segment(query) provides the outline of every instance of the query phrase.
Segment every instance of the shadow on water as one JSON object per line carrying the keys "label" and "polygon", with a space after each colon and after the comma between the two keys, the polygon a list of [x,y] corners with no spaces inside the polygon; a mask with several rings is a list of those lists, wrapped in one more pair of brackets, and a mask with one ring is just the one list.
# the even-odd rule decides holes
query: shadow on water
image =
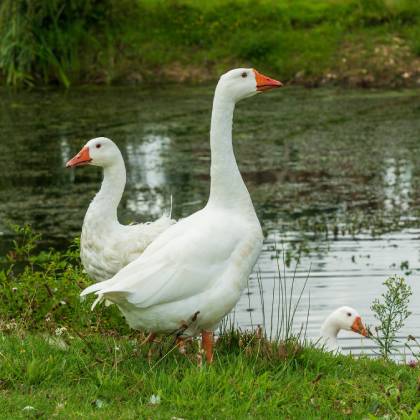
{"label": "shadow on water", "polygon": [[[258,263],[265,287],[269,291],[273,268],[274,242],[283,243],[287,253],[286,261],[292,265],[299,253],[303,255],[297,277],[304,278],[311,263],[312,268],[307,290],[311,291],[311,316],[308,328],[308,336],[316,336],[323,318],[333,309],[343,304],[352,305],[371,323],[370,302],[381,293],[383,280],[391,274],[405,274],[414,291],[411,317],[403,333],[420,335],[419,275],[420,143],[420,91],[344,91],[328,89],[308,90],[297,88],[289,88],[241,102],[235,116],[234,137],[236,155],[266,235],[264,250]],[[44,236],[47,245],[64,246],[79,233],[86,208],[99,186],[101,175],[99,168],[64,169],[65,162],[76,153],[89,138],[100,136],[110,137],[119,144],[127,165],[127,187],[118,213],[124,223],[154,219],[169,208],[172,195],[174,218],[184,217],[202,207],[208,197],[210,159],[208,137],[212,96],[212,87],[171,85],[166,88],[81,88],[65,92],[45,90],[10,94],[2,90],[0,121],[0,229],[2,236],[0,248],[4,253],[12,237],[6,222],[29,223]],[[248,322],[248,296],[244,296],[237,308],[237,319],[245,326]],[[250,282],[252,308],[258,309],[257,284],[254,277]]]}

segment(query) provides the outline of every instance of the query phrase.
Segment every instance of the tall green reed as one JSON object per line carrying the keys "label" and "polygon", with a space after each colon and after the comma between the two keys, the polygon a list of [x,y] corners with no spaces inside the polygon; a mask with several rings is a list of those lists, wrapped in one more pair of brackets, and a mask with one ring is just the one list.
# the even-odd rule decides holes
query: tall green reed
{"label": "tall green reed", "polygon": [[[123,27],[136,19],[136,3],[133,4],[127,0],[72,0],[68,1],[52,0],[4,0],[0,6],[0,71],[4,74],[7,84],[13,86],[30,86],[37,82],[56,82],[68,88],[72,82],[88,77],[90,68],[96,67],[96,74],[101,67],[109,68],[109,62],[115,59],[116,50],[109,46],[114,45]],[[131,13],[126,13],[127,8]]]}
{"label": "tall green reed", "polygon": [[[306,289],[310,273],[310,269],[300,287],[297,287],[297,272],[300,262],[300,257],[296,259],[294,268],[291,277],[286,271],[286,263],[285,259],[286,252],[284,248],[279,252],[276,252],[274,257],[275,273],[272,282],[272,286],[271,293],[266,293],[263,279],[260,269],[256,273],[256,278],[259,296],[262,325],[255,324],[253,316],[254,309],[251,306],[249,283],[247,292],[248,298],[248,310],[250,319],[251,331],[257,331],[257,335],[263,335],[265,339],[271,342],[283,343],[294,342],[304,343],[306,340],[306,335],[310,310],[310,294],[308,294],[308,302],[305,320],[301,325],[296,325],[296,313],[301,306],[303,294]],[[233,332],[239,329],[236,320],[235,310],[225,318],[222,322],[219,329],[220,334],[228,335]]]}

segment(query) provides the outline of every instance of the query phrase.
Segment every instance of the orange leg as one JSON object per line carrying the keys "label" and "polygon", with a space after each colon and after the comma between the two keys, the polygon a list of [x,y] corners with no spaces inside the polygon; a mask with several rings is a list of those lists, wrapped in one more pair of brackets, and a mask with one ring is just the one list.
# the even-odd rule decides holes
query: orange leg
{"label": "orange leg", "polygon": [[184,338],[180,337],[177,337],[176,340],[176,344],[178,348],[180,353],[182,354],[186,354],[185,342]]}
{"label": "orange leg", "polygon": [[202,347],[205,353],[207,363],[211,364],[213,361],[213,331],[207,331],[203,330],[202,333]]}
{"label": "orange leg", "polygon": [[148,343],[153,343],[156,337],[156,334],[154,333],[150,333],[140,345],[141,346],[142,346]]}

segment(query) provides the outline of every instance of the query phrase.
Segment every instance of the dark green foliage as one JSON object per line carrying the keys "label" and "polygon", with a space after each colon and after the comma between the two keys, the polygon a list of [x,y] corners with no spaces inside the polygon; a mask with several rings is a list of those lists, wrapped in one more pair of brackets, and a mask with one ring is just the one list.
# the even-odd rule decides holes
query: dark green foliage
{"label": "dark green foliage", "polygon": [[74,243],[68,250],[61,252],[52,249],[48,251],[37,252],[37,244],[41,237],[33,233],[29,227],[13,227],[20,238],[14,242],[14,247],[7,255],[2,264],[4,268],[0,272],[0,319],[5,328],[11,327],[17,322],[26,329],[49,330],[55,330],[59,325],[64,325],[78,329],[99,329],[108,333],[117,330],[121,332],[129,330],[116,307],[106,308],[102,305],[91,313],[89,303],[80,301],[79,292],[93,282],[83,272],[80,262],[78,241]]}
{"label": "dark green foliage", "polygon": [[[360,56],[349,58],[356,62],[351,67],[363,67],[363,48],[377,43],[389,45],[394,36],[401,36],[414,54],[419,54],[420,1],[414,0],[362,0],[320,1],[304,0],[288,1],[264,0],[199,1],[177,0],[73,0],[64,2],[57,0],[4,0],[0,7],[0,69],[9,85],[31,85],[37,83],[58,82],[67,87],[74,82],[110,82],[122,79],[156,79],[156,71],[181,81],[192,72],[199,79],[213,77],[232,65],[254,66],[277,72],[285,79],[292,79],[298,74],[320,77],[330,69],[340,70],[340,55],[347,44],[362,43],[355,48]],[[383,63],[376,63],[378,73]]]}
{"label": "dark green foliage", "polygon": [[0,9],[0,67],[5,75],[7,83],[14,86],[24,84],[31,85],[37,82],[58,82],[67,87],[75,80],[84,79],[91,65],[110,67],[110,49],[118,48],[118,36],[130,20],[135,18],[132,10],[127,14],[127,8],[133,8],[132,3],[128,1],[96,0],[73,0],[64,2],[59,0],[3,0]]}

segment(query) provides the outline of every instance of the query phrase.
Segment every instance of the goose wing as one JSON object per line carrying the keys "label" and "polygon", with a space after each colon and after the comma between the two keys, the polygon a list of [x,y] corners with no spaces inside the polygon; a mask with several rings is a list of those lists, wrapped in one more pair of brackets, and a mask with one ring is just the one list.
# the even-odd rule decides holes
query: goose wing
{"label": "goose wing", "polygon": [[171,227],[161,235],[151,245],[144,254],[124,268],[108,281],[96,284],[85,290],[83,294],[94,292],[103,297],[116,303],[122,299],[128,301],[140,308],[145,308],[158,304],[182,300],[210,289],[230,265],[230,258],[241,239],[240,230],[235,222],[231,220],[221,220],[217,218],[207,218],[195,217],[186,219]]}

